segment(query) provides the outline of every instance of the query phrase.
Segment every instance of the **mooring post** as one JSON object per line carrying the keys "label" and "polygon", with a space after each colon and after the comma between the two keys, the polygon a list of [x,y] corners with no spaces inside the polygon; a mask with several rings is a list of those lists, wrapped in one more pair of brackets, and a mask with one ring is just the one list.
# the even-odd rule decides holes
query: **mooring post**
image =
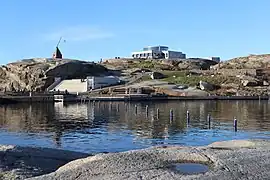
{"label": "mooring post", "polygon": [[237,120],[238,119],[234,118],[234,129],[236,133],[237,131]]}
{"label": "mooring post", "polygon": [[125,104],[125,111],[127,112],[128,111],[128,107],[126,103]]}
{"label": "mooring post", "polygon": [[135,114],[137,114],[137,105],[135,105]]}
{"label": "mooring post", "polygon": [[112,109],[112,103],[110,101],[110,109]]}
{"label": "mooring post", "polygon": [[159,119],[159,108],[157,108],[157,113],[156,111],[157,115],[157,119]]}
{"label": "mooring post", "polygon": [[170,109],[170,118],[173,118],[173,109]]}
{"label": "mooring post", "polygon": [[188,110],[186,115],[187,123],[188,125],[190,122],[190,114]]}
{"label": "mooring post", "polygon": [[148,116],[148,105],[146,105],[146,116]]}
{"label": "mooring post", "polygon": [[208,128],[211,129],[211,115],[209,113],[207,117],[208,123]]}

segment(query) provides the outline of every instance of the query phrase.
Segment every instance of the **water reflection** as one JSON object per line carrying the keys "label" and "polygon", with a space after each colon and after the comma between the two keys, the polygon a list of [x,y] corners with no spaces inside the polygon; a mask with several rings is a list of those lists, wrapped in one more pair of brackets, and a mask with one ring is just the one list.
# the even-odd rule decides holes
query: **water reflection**
{"label": "water reflection", "polygon": [[[0,106],[0,132],[2,136],[0,143],[27,145],[46,146],[73,150],[97,152],[104,151],[117,151],[147,147],[156,144],[174,144],[197,145],[208,144],[216,140],[223,140],[237,138],[254,138],[258,137],[269,138],[270,113],[267,112],[269,104],[267,101],[227,101],[177,101],[173,102],[151,103],[100,102],[80,104],[64,104],[60,103],[52,104],[21,104],[5,106]],[[233,119],[235,116],[238,120],[239,128],[240,132],[233,133]],[[213,118],[212,129],[208,129],[207,118],[209,112]],[[191,118],[189,126],[187,126],[186,119],[186,110],[190,111]],[[174,111],[174,117],[170,120],[170,108]],[[157,118],[157,107],[160,111],[159,118]],[[150,106],[146,114],[146,105]]]}

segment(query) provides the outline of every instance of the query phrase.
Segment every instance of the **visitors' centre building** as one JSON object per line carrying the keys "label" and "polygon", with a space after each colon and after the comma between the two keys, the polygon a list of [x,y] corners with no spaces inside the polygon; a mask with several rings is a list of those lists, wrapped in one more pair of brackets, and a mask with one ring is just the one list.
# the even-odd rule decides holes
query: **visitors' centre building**
{"label": "visitors' centre building", "polygon": [[186,59],[186,54],[183,53],[178,51],[172,51],[166,46],[151,46],[143,48],[143,50],[138,52],[132,52],[132,56],[133,58],[146,59]]}

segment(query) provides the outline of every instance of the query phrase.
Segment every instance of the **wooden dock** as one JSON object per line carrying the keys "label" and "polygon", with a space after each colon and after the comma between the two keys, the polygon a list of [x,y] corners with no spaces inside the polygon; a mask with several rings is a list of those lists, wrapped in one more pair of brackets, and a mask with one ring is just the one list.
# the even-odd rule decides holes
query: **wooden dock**
{"label": "wooden dock", "polygon": [[0,104],[5,104],[15,102],[70,102],[77,102],[98,101],[167,101],[171,100],[186,101],[190,101],[211,100],[269,100],[269,96],[207,96],[203,97],[187,96],[180,96],[176,97],[170,96],[151,96],[143,94],[131,95],[106,96],[106,95],[95,96],[73,95],[59,95],[55,94],[55,95],[30,96],[1,96],[0,99]]}

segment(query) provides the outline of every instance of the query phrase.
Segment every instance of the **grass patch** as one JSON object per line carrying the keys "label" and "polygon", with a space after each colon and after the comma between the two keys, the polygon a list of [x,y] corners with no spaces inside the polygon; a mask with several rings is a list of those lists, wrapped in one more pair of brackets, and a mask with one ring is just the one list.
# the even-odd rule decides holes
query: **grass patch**
{"label": "grass patch", "polygon": [[139,61],[139,63],[130,63],[128,64],[128,68],[142,68],[149,69],[153,69],[155,68],[157,64],[160,64],[157,62],[153,61],[141,60],[143,61]]}
{"label": "grass patch", "polygon": [[230,77],[219,75],[213,76],[200,76],[196,75],[186,76],[189,74],[188,71],[169,71],[165,72],[162,72],[163,74],[167,76],[168,77],[162,80],[172,83],[186,85],[192,86],[196,86],[200,81],[204,81],[212,84],[219,85],[223,84],[223,83],[227,84],[228,83],[234,83],[239,84],[240,82],[240,80],[238,78],[234,77]]}
{"label": "grass patch", "polygon": [[143,77],[139,80],[142,81],[147,81],[152,80],[150,76],[151,75],[146,75],[142,76]]}
{"label": "grass patch", "polygon": [[167,76],[168,77],[174,77],[172,76],[179,77],[186,76],[190,73],[187,71],[161,71],[159,72]]}

